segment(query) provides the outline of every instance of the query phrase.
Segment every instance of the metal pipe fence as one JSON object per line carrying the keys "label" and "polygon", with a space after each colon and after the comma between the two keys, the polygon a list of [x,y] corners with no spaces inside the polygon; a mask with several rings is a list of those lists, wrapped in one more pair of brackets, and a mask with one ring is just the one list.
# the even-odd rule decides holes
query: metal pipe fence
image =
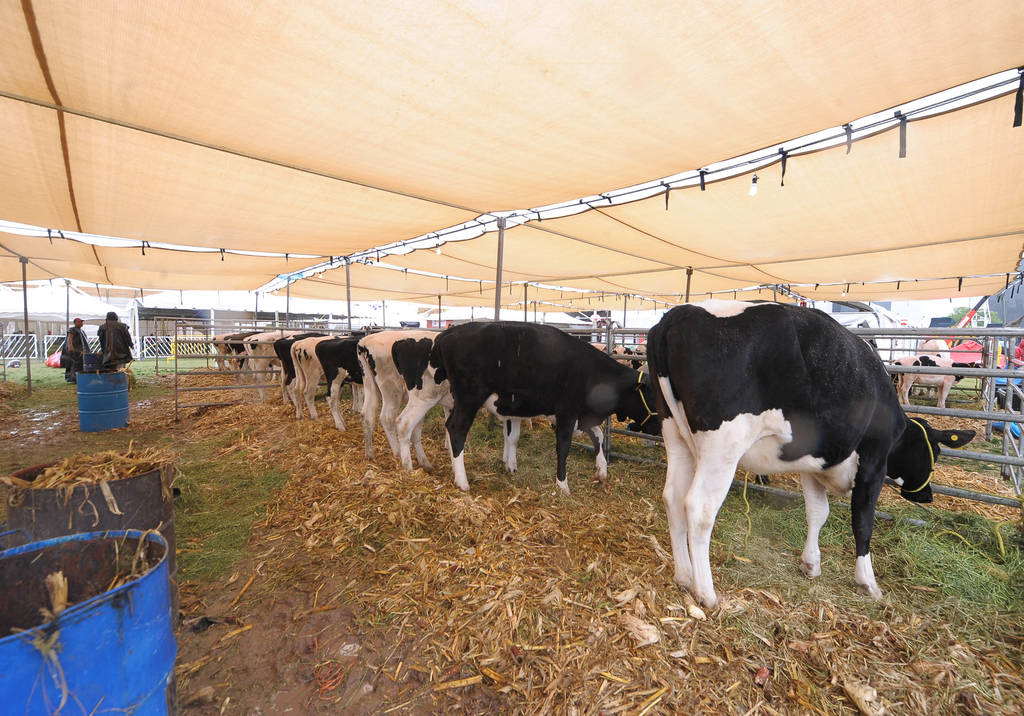
{"label": "metal pipe fence", "polygon": [[[274,388],[274,382],[264,383],[255,377],[251,383],[238,382],[242,376],[279,376],[279,368],[270,364],[278,359],[276,355],[243,355],[246,364],[251,365],[265,361],[266,369],[234,368],[229,355],[219,354],[215,348],[219,345],[233,344],[237,341],[218,340],[216,336],[254,331],[259,332],[280,331],[282,336],[286,330],[316,331],[337,337],[353,335],[346,329],[331,333],[322,324],[327,322],[294,321],[280,322],[274,325],[232,323],[219,325],[178,319],[174,321],[174,333],[167,337],[170,341],[166,357],[174,363],[175,422],[179,421],[179,410],[190,408],[224,406],[242,404],[242,398],[226,401],[182,402],[183,394],[217,391],[230,391],[265,390]],[[197,357],[220,357],[224,359],[226,370],[206,370],[181,372],[178,358]],[[182,384],[181,377],[229,375],[234,375],[236,383],[217,386],[187,386]],[[399,330],[383,327],[375,330]],[[156,355],[156,361],[165,356]]]}
{"label": "metal pipe fence", "polygon": [[[979,393],[983,409],[948,408],[942,409],[924,405],[903,406],[908,414],[937,415],[986,420],[986,433],[990,438],[993,423],[1001,423],[1003,431],[1001,454],[949,449],[940,449],[941,456],[962,460],[1001,465],[1001,475],[1011,480],[1017,496],[1021,497],[1024,468],[1024,367],[1013,366],[1012,360],[1001,361],[1000,356],[1013,355],[1012,346],[1024,338],[1024,329],[1016,328],[906,329],[850,328],[851,332],[866,339],[875,338],[928,339],[938,337],[958,339],[982,339],[982,368],[941,368],[884,364],[889,374],[910,373],[937,375],[955,375],[982,379],[984,383]],[[587,338],[600,334],[603,343],[606,351],[619,361],[646,363],[646,355],[611,354],[616,345],[643,345],[636,338],[637,330],[609,328],[600,333],[592,329],[566,331],[571,334]],[[643,439],[649,443],[663,443],[662,437],[611,427],[609,420],[605,426],[606,456],[664,465],[663,461],[627,455],[612,449],[611,435]],[[1024,509],[1024,502],[996,495],[933,484],[933,490],[937,493],[993,504],[1016,506]],[[998,401],[998,380],[1004,380],[1007,386],[1001,406]],[[593,451],[590,445],[574,443],[578,448]],[[998,368],[1000,362],[1011,367]],[[633,343],[627,342],[626,337],[632,338]]]}

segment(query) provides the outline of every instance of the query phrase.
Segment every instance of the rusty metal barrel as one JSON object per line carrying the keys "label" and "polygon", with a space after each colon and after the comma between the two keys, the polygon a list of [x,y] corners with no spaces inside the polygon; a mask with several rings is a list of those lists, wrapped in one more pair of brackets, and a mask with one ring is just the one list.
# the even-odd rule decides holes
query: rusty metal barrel
{"label": "rusty metal barrel", "polygon": [[[107,499],[98,485],[80,485],[75,487],[35,488],[6,487],[7,521],[9,529],[25,531],[33,542],[78,533],[108,530],[134,529],[159,531],[169,545],[167,557],[173,612],[176,616],[178,603],[175,534],[172,484],[174,467],[170,464],[135,476],[106,482],[112,499]],[[48,463],[19,470],[11,476],[32,482],[54,463]],[[15,536],[13,544],[24,543]]]}

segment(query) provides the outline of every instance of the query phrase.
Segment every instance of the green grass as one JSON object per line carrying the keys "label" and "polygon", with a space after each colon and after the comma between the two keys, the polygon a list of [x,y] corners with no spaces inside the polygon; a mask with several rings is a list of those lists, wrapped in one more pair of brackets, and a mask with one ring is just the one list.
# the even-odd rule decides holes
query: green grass
{"label": "green grass", "polygon": [[182,491],[175,504],[180,580],[206,582],[222,578],[245,553],[245,546],[256,521],[265,514],[266,505],[274,493],[286,482],[288,475],[284,472],[257,469],[247,458],[245,451],[236,451],[214,458],[216,454],[232,443],[238,436],[238,431],[233,431],[214,438],[184,445],[180,450],[178,464],[181,474],[174,485]]}
{"label": "green grass", "polygon": [[[46,367],[41,361],[33,361],[31,366],[32,382],[32,395],[27,394],[27,371],[25,367],[6,369],[6,383],[13,392],[5,398],[4,405],[11,410],[46,410],[77,406],[76,386],[65,382],[63,369]],[[131,364],[131,370],[135,374],[137,383],[130,395],[130,400],[142,400],[157,395],[165,390],[163,383],[167,375],[173,375],[174,363],[161,358],[158,377],[154,360],[138,361]],[[205,359],[179,360],[178,369],[182,372],[206,366]]]}
{"label": "green grass", "polygon": [[[853,582],[855,562],[850,510],[832,500],[831,514],[819,537],[823,574],[809,581],[797,568],[806,535],[806,519],[802,501],[782,502],[751,490],[747,494],[750,523],[749,532],[742,491],[731,490],[718,516],[712,539],[712,566],[716,581],[724,590],[751,587],[770,590],[798,603],[823,598],[881,619],[895,609],[899,613],[929,614],[970,630],[981,629],[985,620],[1016,613],[1024,617],[1024,537],[1018,524],[999,525],[981,516],[909,504],[886,508],[897,520],[877,519],[872,542],[873,563],[880,586],[889,596],[878,604],[857,595]],[[508,491],[508,482],[551,495],[555,480],[554,435],[548,427],[522,432],[516,476],[506,476],[501,461],[502,431],[488,429],[485,420],[477,420],[471,433],[467,461],[472,491]],[[613,460],[609,466],[609,487],[602,487],[593,480],[593,456],[573,448],[568,463],[568,479],[573,493],[568,499],[599,511],[614,509],[614,503],[645,501],[654,513],[646,531],[668,547],[668,532],[661,496],[665,468]],[[639,441],[616,438],[615,451],[665,461],[662,447],[643,447]],[[440,436],[440,419],[425,429],[425,435]],[[905,517],[927,522],[923,527],[904,522]]]}

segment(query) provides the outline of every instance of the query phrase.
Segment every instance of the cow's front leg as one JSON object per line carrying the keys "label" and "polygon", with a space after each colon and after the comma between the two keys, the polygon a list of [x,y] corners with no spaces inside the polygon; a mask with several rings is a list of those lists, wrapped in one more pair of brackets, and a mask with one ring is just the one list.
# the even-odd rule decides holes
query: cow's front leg
{"label": "cow's front leg", "polygon": [[820,530],[826,521],[829,514],[829,503],[825,488],[813,476],[801,472],[800,476],[805,505],[805,509],[808,527],[805,547],[801,556],[800,570],[807,576],[811,578],[817,577],[821,574],[820,551],[818,542]]}
{"label": "cow's front leg", "polygon": [[876,505],[884,480],[885,459],[871,456],[866,449],[861,455],[851,497],[852,526],[855,540],[856,556],[855,582],[859,593],[870,596],[874,599],[881,599],[882,593],[875,580],[870,552],[870,542],[873,530]]}
{"label": "cow's front leg", "polygon": [[566,495],[570,494],[566,472],[567,460],[576,423],[575,416],[562,415],[556,417],[556,424],[555,428],[556,438],[557,465],[556,482],[559,489]]}

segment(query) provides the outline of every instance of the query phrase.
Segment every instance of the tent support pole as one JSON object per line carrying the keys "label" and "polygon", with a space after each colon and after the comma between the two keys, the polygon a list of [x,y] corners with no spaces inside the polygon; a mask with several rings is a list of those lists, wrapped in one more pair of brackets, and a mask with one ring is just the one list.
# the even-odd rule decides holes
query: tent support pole
{"label": "tent support pole", "polygon": [[498,242],[496,268],[495,295],[494,314],[494,321],[500,321],[500,299],[502,276],[504,234],[506,223],[505,217],[498,217]]}
{"label": "tent support pole", "polygon": [[686,281],[685,302],[690,302],[690,294],[691,280],[693,272],[692,267],[687,267],[686,272]]}
{"label": "tent support pole", "polygon": [[441,296],[439,293],[438,298],[438,328],[441,329],[443,328],[442,323],[442,315]]}
{"label": "tent support pole", "polygon": [[386,313],[386,300],[382,298],[382,328],[387,328]]}
{"label": "tent support pole", "polygon": [[291,282],[290,279],[286,287],[286,320],[285,318],[286,325],[290,323],[290,284]]}
{"label": "tent support pole", "polygon": [[27,284],[27,267],[28,259],[20,255],[19,259],[21,264],[22,274],[23,303],[25,334],[25,358],[27,385],[27,395],[31,396],[32,392],[31,365],[29,339],[29,320],[28,307]]}
{"label": "tent support pole", "polygon": [[622,328],[626,328],[626,318],[627,308],[628,296],[624,294],[623,299],[623,315]]}
{"label": "tent support pole", "polygon": [[346,291],[347,313],[347,322],[348,330],[351,334],[352,328],[351,294],[350,273],[350,260],[346,257]]}
{"label": "tent support pole", "polygon": [[65,279],[66,293],[66,314],[65,339],[67,335],[70,327],[70,281],[67,279]]}
{"label": "tent support pole", "polygon": [[528,282],[524,284],[524,303],[523,301],[524,309],[524,322],[528,322],[528,306],[529,304],[527,299],[528,291]]}

